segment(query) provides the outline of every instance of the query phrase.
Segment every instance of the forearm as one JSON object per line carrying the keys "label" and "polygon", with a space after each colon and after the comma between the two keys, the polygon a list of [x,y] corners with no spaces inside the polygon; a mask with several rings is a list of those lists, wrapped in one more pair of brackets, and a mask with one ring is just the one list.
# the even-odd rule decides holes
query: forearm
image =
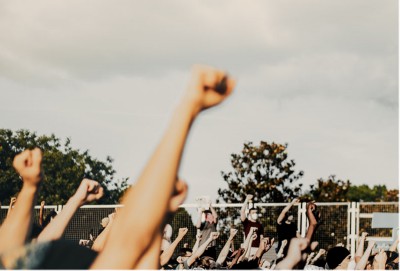
{"label": "forearm", "polygon": [[246,219],[246,215],[245,213],[248,202],[248,200],[246,199],[241,208],[241,219],[242,221]]}
{"label": "forearm", "polygon": [[192,249],[192,253],[194,253],[198,250],[200,241],[200,239],[196,239],[196,241]]}
{"label": "forearm", "polygon": [[[187,135],[191,124],[199,110],[191,103],[183,103],[178,108],[167,131],[134,187],[128,191],[123,200],[122,204],[129,207],[121,210],[110,233],[108,244],[111,244],[104,249],[116,247],[123,245],[123,251],[143,251],[149,245],[153,235],[159,231],[166,212],[169,200],[173,191],[180,160]],[[111,260],[99,255],[92,268],[96,268],[97,264],[102,267],[111,266],[115,268],[119,266],[125,266],[124,262],[134,262],[140,255],[140,253],[121,253]],[[134,227],[135,232],[126,236],[119,233],[128,232]],[[157,202],[153,202],[156,197]],[[168,163],[165,162],[168,157]],[[111,254],[111,251],[105,254]],[[139,221],[137,217],[141,218]]]}
{"label": "forearm", "polygon": [[196,226],[197,229],[200,229],[201,227],[202,212],[200,212],[195,226]]}
{"label": "forearm", "polygon": [[242,261],[246,256],[250,240],[252,235],[252,231],[250,231],[247,236],[243,245],[244,251],[241,256],[238,260],[238,262]]}
{"label": "forearm", "polygon": [[45,208],[41,206],[39,212],[39,225],[42,226],[43,226],[43,208]]}
{"label": "forearm", "polygon": [[360,260],[363,255],[364,249],[364,244],[365,238],[361,237],[360,237],[357,248],[355,254],[355,260],[357,264],[359,260]]}
{"label": "forearm", "polygon": [[229,252],[230,247],[233,240],[230,238],[229,238],[221,251],[216,262],[222,265],[226,258]]}
{"label": "forearm", "polygon": [[28,236],[30,232],[33,215],[34,202],[36,201],[38,190],[37,186],[26,185],[25,182],[18,196],[18,201],[17,201],[13,210],[6,218],[3,224],[0,229],[0,254],[6,250],[24,245]]}
{"label": "forearm", "polygon": [[211,205],[210,208],[210,209],[214,218],[214,223],[218,222],[217,221],[218,216],[215,210]]}
{"label": "forearm", "polygon": [[207,239],[207,241],[202,244],[192,255],[187,261],[188,266],[190,266],[194,263],[196,259],[200,258],[202,254],[203,254],[207,247],[212,241],[212,239]]}
{"label": "forearm", "polygon": [[144,270],[159,270],[160,268],[160,250],[162,239],[161,234],[160,234],[155,237],[150,246],[146,252],[140,259],[137,263],[133,268],[133,269]]}
{"label": "forearm", "polygon": [[165,251],[161,254],[160,259],[161,266],[165,265],[170,259],[173,255],[174,252],[176,248],[179,243],[183,238],[178,236]]}
{"label": "forearm", "polygon": [[390,248],[389,251],[395,252],[397,249],[397,247],[399,243],[399,239],[397,238],[393,243]]}
{"label": "forearm", "polygon": [[368,259],[370,255],[373,248],[373,246],[368,246],[361,258],[358,262],[355,269],[358,270],[364,270],[366,265],[368,261]]}
{"label": "forearm", "polygon": [[278,217],[277,222],[280,224],[283,220],[287,212],[289,211],[293,204],[291,203],[289,204],[283,209]]}
{"label": "forearm", "polygon": [[107,225],[105,229],[100,233],[94,241],[92,246],[91,249],[98,252],[102,251],[106,242],[108,236],[111,230],[113,221],[110,221]]}
{"label": "forearm", "polygon": [[68,201],[62,210],[45,228],[38,237],[38,242],[42,242],[47,241],[60,239],[62,236],[67,226],[74,215],[81,205],[81,203],[77,200],[72,197]]}

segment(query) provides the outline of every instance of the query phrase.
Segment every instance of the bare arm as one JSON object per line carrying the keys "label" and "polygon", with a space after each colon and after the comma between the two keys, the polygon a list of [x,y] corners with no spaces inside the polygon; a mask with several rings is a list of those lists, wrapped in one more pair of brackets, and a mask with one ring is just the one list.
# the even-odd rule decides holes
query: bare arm
{"label": "bare arm", "polygon": [[364,245],[365,239],[368,234],[369,233],[363,232],[360,237],[358,241],[358,244],[355,255],[355,262],[358,263],[363,255],[364,251]]}
{"label": "bare arm", "polygon": [[391,246],[389,250],[390,251],[395,252],[397,249],[399,242],[399,234],[396,239]]}
{"label": "bare arm", "polygon": [[[197,66],[193,73],[193,78],[184,99],[177,108],[167,129],[161,141],[135,184],[135,189],[129,189],[125,195],[122,202],[125,206],[117,217],[104,249],[96,259],[91,267],[95,269],[129,269],[134,268],[139,259],[148,248],[154,236],[160,229],[167,210],[166,206],[173,191],[182,154],[188,133],[192,123],[201,110],[220,104],[232,91],[234,86],[234,80],[227,79],[227,91],[223,94],[219,94],[212,87],[224,77],[225,73],[209,67]],[[141,217],[140,222],[135,218]],[[135,231],[131,232],[133,227]],[[164,162],[168,159],[168,163]]]}
{"label": "bare arm", "polygon": [[8,217],[12,210],[17,199],[16,197],[12,197],[10,200],[9,209],[8,207],[7,213],[7,217]]}
{"label": "bare arm", "polygon": [[218,216],[215,210],[211,205],[210,203],[210,209],[214,219],[214,223],[217,223]]}
{"label": "bare arm", "polygon": [[291,208],[293,205],[301,201],[297,198],[296,197],[293,201],[286,206],[285,207],[281,212],[279,216],[278,215],[277,223],[280,224],[281,224],[286,214]]}
{"label": "bare arm", "polygon": [[42,242],[46,241],[55,240],[61,238],[65,230],[76,211],[84,204],[96,200],[100,199],[103,195],[103,189],[98,182],[88,179],[84,179],[81,183],[75,194],[69,199],[67,203],[62,210],[45,228],[38,237],[38,242]]}
{"label": "bare arm", "polygon": [[284,257],[283,252],[288,242],[288,241],[289,240],[285,239],[283,240],[282,240],[280,249],[279,250],[277,254],[277,259],[279,259],[283,257]]}
{"label": "bare arm", "polygon": [[200,208],[198,214],[198,218],[196,224],[196,228],[199,229],[201,228],[202,218],[203,213],[204,209],[202,208]]}
{"label": "bare arm", "polygon": [[301,261],[302,255],[302,251],[308,247],[309,243],[308,239],[304,238],[292,238],[289,247],[288,251],[288,255],[280,262],[276,265],[276,269],[279,270],[291,270]]}
{"label": "bare arm", "polygon": [[238,261],[238,263],[244,260],[247,254],[248,249],[249,251],[249,246],[253,240],[254,236],[254,231],[255,227],[252,227],[249,232],[245,240],[243,247],[244,247],[244,251]]}
{"label": "bare arm", "polygon": [[109,221],[107,225],[104,230],[100,233],[94,241],[92,246],[91,249],[99,252],[103,250],[106,240],[112,227],[113,222],[115,217],[115,213],[113,213],[108,216],[109,217]]}
{"label": "bare arm", "polygon": [[375,242],[373,241],[369,241],[367,248],[365,251],[363,255],[356,265],[355,269],[358,270],[364,270],[366,265],[368,261],[368,259],[375,244]]}
{"label": "bare arm", "polygon": [[42,201],[40,206],[39,215],[39,225],[42,226],[43,226],[43,221],[44,221],[43,217],[44,215],[44,211],[45,201]]}
{"label": "bare arm", "polygon": [[244,221],[246,218],[246,208],[249,201],[250,200],[253,198],[253,195],[247,195],[245,200],[241,208],[241,221]]}
{"label": "bare arm", "polygon": [[224,262],[229,252],[229,251],[231,244],[232,243],[234,238],[237,233],[238,230],[236,229],[231,229],[230,231],[230,235],[226,243],[220,253],[216,262],[222,265]]}
{"label": "bare arm", "polygon": [[187,261],[187,265],[190,266],[202,255],[210,243],[218,238],[219,234],[218,232],[212,232],[209,238],[209,239],[205,242],[193,253],[191,257],[189,257]]}
{"label": "bare arm", "polygon": [[176,248],[179,243],[184,237],[186,234],[188,230],[188,228],[180,228],[179,231],[177,238],[173,241],[169,247],[164,251],[163,252],[160,257],[160,262],[161,266],[165,265],[169,261],[173,254]]}
{"label": "bare arm", "polygon": [[192,253],[195,253],[199,247],[200,239],[201,241],[202,234],[200,230],[197,230],[196,239],[196,241],[192,249]]}
{"label": "bare arm", "polygon": [[[0,229],[0,255],[8,249],[16,248],[24,245],[27,238],[30,232],[33,218],[33,212],[34,204],[36,200],[38,191],[38,187],[42,179],[41,163],[42,159],[42,153],[40,149],[36,148],[33,150],[26,150],[19,154],[14,158],[13,165],[16,170],[22,178],[23,182],[22,188],[18,196],[18,199],[13,210],[6,218]],[[6,262],[2,263],[6,266]]]}
{"label": "bare arm", "polygon": [[373,263],[373,269],[376,270],[385,270],[385,269],[387,258],[386,252],[381,249],[378,254],[375,255]]}
{"label": "bare arm", "polygon": [[315,217],[314,218],[313,209],[314,211],[316,207],[314,203],[309,203],[307,206],[307,217],[309,222],[309,226],[306,233],[306,237],[304,238],[308,239],[309,243],[311,243],[312,238],[315,231],[317,227],[317,221]]}

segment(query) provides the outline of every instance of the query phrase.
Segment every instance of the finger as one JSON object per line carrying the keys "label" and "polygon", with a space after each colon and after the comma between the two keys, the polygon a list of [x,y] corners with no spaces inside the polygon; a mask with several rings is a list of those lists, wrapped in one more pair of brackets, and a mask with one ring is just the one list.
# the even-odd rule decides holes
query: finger
{"label": "finger", "polygon": [[26,150],[22,152],[15,156],[13,162],[13,166],[16,170],[19,173],[21,170],[25,165],[25,161],[27,161],[30,155],[29,152],[29,150]]}
{"label": "finger", "polygon": [[42,166],[41,165],[42,159],[42,152],[40,148],[36,148],[31,151],[31,165],[38,167]]}
{"label": "finger", "polygon": [[104,190],[103,187],[100,186],[97,190],[96,199],[98,199],[102,198],[104,194]]}

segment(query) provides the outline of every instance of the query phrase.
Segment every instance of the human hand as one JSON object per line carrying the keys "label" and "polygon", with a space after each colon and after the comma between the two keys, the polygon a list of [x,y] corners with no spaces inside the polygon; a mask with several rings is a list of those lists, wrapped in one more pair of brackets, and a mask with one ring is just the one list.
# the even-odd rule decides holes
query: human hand
{"label": "human hand", "polygon": [[16,197],[11,197],[10,201],[10,205],[16,204],[15,203],[17,199]]}
{"label": "human hand", "polygon": [[201,239],[202,235],[202,233],[198,233],[196,236],[196,240],[200,241],[199,240]]}
{"label": "human hand", "polygon": [[103,189],[100,184],[96,181],[88,179],[83,179],[80,185],[74,195],[73,198],[81,205],[100,199],[103,195]]}
{"label": "human hand", "polygon": [[210,237],[211,240],[216,240],[219,236],[219,232],[211,232]]}
{"label": "human hand", "polygon": [[246,196],[246,201],[252,200],[253,199],[253,195],[249,194]]}
{"label": "human hand", "polygon": [[178,234],[178,238],[183,238],[186,234],[188,232],[188,228],[184,227],[186,228],[179,228]]}
{"label": "human hand", "polygon": [[293,199],[291,203],[293,204],[291,205],[293,205],[300,202],[300,199],[298,198],[294,198],[296,199]]}
{"label": "human hand", "polygon": [[361,237],[361,238],[365,239],[368,234],[367,232],[362,232]]}
{"label": "human hand", "polygon": [[235,81],[226,75],[225,71],[218,70],[212,67],[201,65],[195,65],[192,70],[192,77],[185,97],[187,101],[194,102],[194,104],[199,110],[203,110],[216,105],[220,103],[227,97],[231,94],[235,85]]}
{"label": "human hand", "polygon": [[180,179],[179,179],[175,182],[175,186],[173,194],[170,199],[169,204],[169,211],[173,213],[174,212],[176,212],[179,208],[179,206],[183,203],[187,196],[188,190],[188,186],[186,182]]}
{"label": "human hand", "polygon": [[41,201],[40,207],[43,208],[45,205],[45,201]]}
{"label": "human hand", "polygon": [[386,263],[387,259],[387,255],[385,251],[382,249],[380,249],[379,253],[375,255],[373,263],[374,269],[384,270],[385,268]]}
{"label": "human hand", "polygon": [[41,167],[42,157],[42,151],[38,148],[31,150],[26,150],[15,156],[13,162],[13,166],[17,172],[21,177],[24,183],[24,184],[36,187],[39,185],[42,179],[42,171]]}
{"label": "human hand", "polygon": [[237,233],[239,231],[236,229],[230,229],[230,234],[229,239],[232,240],[233,240],[233,239]]}

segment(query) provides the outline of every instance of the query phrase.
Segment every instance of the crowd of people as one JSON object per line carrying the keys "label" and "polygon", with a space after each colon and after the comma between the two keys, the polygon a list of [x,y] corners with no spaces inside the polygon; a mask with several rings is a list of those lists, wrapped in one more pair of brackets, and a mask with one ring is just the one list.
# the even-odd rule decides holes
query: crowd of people
{"label": "crowd of people", "polygon": [[[7,216],[0,228],[0,268],[13,269],[186,269],[375,269],[398,269],[397,239],[393,244],[389,251],[381,251],[373,255],[374,242],[370,241],[364,251],[365,233],[359,239],[356,253],[353,258],[344,246],[337,246],[325,251],[321,249],[316,252],[317,243],[313,238],[319,224],[320,215],[316,203],[310,202],[307,206],[308,227],[305,236],[299,235],[290,210],[299,200],[295,199],[283,209],[277,220],[278,240],[271,239],[265,234],[262,224],[258,221],[257,208],[247,208],[252,196],[248,194],[241,210],[240,218],[243,225],[245,239],[239,248],[235,249],[232,245],[238,230],[234,228],[230,229],[229,237],[218,255],[216,247],[218,243],[219,234],[217,225],[218,217],[212,206],[201,211],[196,225],[198,232],[194,246],[190,249],[187,244],[178,250],[177,248],[187,232],[187,228],[180,228],[176,239],[171,241],[173,228],[166,223],[182,204],[186,196],[188,187],[185,181],[178,177],[178,171],[187,136],[194,121],[201,112],[222,102],[231,94],[235,86],[235,81],[223,71],[208,66],[195,66],[187,91],[175,111],[163,137],[143,170],[134,187],[128,189],[121,201],[123,207],[102,221],[103,228],[96,238],[90,242],[80,244],[62,239],[63,233],[76,211],[83,205],[99,199],[103,196],[103,189],[97,181],[85,178],[60,212],[43,218],[44,201],[42,202],[39,217],[39,224],[33,223],[33,209],[39,193],[45,171],[42,167],[42,151],[37,148],[24,151],[14,157],[13,166],[20,176],[23,184],[17,198],[12,200]],[[270,262],[264,256],[277,243],[276,258]]]}

